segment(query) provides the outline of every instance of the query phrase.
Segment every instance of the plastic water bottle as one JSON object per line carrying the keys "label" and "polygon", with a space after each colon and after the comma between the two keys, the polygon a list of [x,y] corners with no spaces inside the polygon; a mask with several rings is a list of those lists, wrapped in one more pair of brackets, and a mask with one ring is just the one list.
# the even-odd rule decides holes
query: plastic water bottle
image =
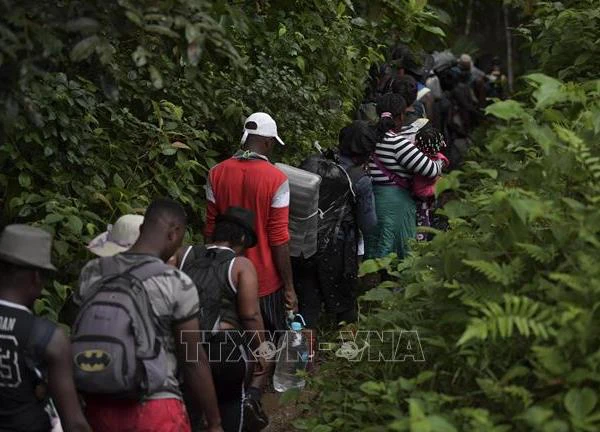
{"label": "plastic water bottle", "polygon": [[[305,386],[305,381],[302,377],[297,376],[297,372],[305,370],[308,362],[309,352],[308,343],[305,336],[302,331],[303,327],[302,323],[294,320],[290,324],[290,330],[285,333],[281,338],[279,344],[279,357],[277,362],[273,379],[273,383],[274,387],[277,392],[284,392],[295,387],[300,389]],[[295,316],[300,318],[304,321],[300,314]]]}

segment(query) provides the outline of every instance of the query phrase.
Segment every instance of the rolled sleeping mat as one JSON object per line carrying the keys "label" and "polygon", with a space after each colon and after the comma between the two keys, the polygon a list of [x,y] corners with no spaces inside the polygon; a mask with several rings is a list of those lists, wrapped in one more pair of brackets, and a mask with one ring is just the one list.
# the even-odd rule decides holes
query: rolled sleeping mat
{"label": "rolled sleeping mat", "polygon": [[317,238],[319,214],[319,190],[321,179],[319,175],[294,167],[280,163],[275,164],[288,178],[290,189],[290,213],[289,220],[290,242],[290,255],[293,257],[300,257],[309,258],[317,252]]}

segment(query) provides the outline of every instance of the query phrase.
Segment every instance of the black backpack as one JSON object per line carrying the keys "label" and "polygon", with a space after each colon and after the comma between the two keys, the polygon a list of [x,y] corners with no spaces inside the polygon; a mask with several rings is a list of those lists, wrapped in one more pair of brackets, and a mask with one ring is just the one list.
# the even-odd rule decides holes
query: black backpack
{"label": "black backpack", "polygon": [[179,268],[190,277],[197,287],[200,307],[199,313],[200,329],[213,332],[217,330],[222,317],[221,314],[224,309],[237,316],[236,295],[230,284],[228,275],[231,262],[236,256],[234,252],[228,249],[208,249],[202,245],[188,247]]}
{"label": "black backpack", "polygon": [[356,198],[353,186],[365,173],[361,167],[353,167],[348,170],[344,169],[339,162],[336,155],[331,152],[325,155],[316,154],[308,158],[301,164],[300,168],[307,171],[320,175],[322,179],[319,189],[319,208],[321,216],[318,223],[318,251],[322,252],[337,235],[343,223],[354,220],[354,210]]}

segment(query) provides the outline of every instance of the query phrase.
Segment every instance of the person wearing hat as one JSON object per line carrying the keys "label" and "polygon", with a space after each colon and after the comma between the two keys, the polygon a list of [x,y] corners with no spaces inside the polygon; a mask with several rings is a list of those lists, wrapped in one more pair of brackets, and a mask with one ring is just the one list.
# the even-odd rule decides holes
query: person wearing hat
{"label": "person wearing hat", "polygon": [[122,216],[112,225],[108,225],[107,231],[99,235],[90,242],[87,247],[92,253],[100,257],[113,256],[119,253],[124,252],[133,246],[137,240],[140,234],[140,227],[144,221],[144,217],[140,215],[127,214]]}
{"label": "person wearing hat", "polygon": [[207,424],[207,431],[222,432],[220,415],[207,357],[201,350],[193,360],[186,356],[187,347],[196,347],[200,341],[200,329],[198,315],[200,308],[198,292],[192,280],[178,269],[161,265],[169,260],[181,246],[186,230],[188,216],[180,203],[166,198],[156,198],[147,208],[139,232],[139,236],[131,248],[117,255],[96,258],[88,262],[81,271],[78,286],[74,294],[74,304],[79,307],[92,297],[103,278],[116,274],[126,274],[141,266],[154,263],[163,269],[161,273],[140,281],[149,298],[152,315],[159,341],[164,350],[164,366],[167,376],[161,389],[140,395],[140,400],[127,400],[109,395],[86,393],[86,418],[96,432],[110,432],[118,430],[165,430],[187,432],[191,431],[182,392],[183,385],[194,398],[194,410],[203,410]]}
{"label": "person wearing hat", "polygon": [[[181,248],[177,255],[177,266],[193,280],[199,292],[200,300],[212,296],[206,292],[219,293],[215,298],[219,300],[215,307],[216,322],[207,324],[205,331],[212,331],[205,346],[209,358],[220,409],[224,432],[239,431],[244,425],[247,431],[257,431],[267,426],[268,420],[258,400],[253,399],[248,408],[243,409],[246,391],[245,384],[246,378],[253,374],[259,377],[266,373],[264,359],[259,359],[259,364],[248,364],[246,359],[252,356],[245,351],[257,352],[259,346],[264,340],[264,327],[260,309],[258,294],[258,280],[255,267],[249,259],[242,256],[246,250],[255,246],[257,242],[254,213],[248,209],[237,207],[229,207],[225,213],[217,216],[211,243],[204,246],[189,246]],[[192,409],[188,409],[192,423],[192,429],[195,430],[195,423],[200,424],[201,416]],[[247,346],[242,336],[243,332],[254,335],[250,340],[251,345]],[[206,268],[212,268],[215,272],[208,272]],[[205,308],[211,308],[206,301]]]}
{"label": "person wearing hat", "polygon": [[270,331],[286,330],[286,309],[297,311],[297,300],[293,282],[289,251],[289,213],[290,191],[287,176],[268,160],[275,146],[284,144],[279,136],[276,123],[272,117],[265,113],[258,112],[249,116],[245,121],[241,143],[243,148],[231,158],[213,167],[209,174],[206,187],[207,207],[206,225],[204,232],[206,239],[212,239],[217,216],[224,214],[231,207],[241,207],[251,210],[255,215],[256,246],[248,249],[246,255],[254,265],[258,274],[260,304],[265,328]]}
{"label": "person wearing hat", "polygon": [[[231,207],[241,207],[253,211],[255,218],[256,246],[247,249],[245,255],[255,267],[258,277],[258,293],[261,312],[265,329],[271,332],[287,330],[287,310],[297,311],[298,304],[293,282],[289,245],[289,214],[290,192],[288,177],[268,160],[276,145],[285,145],[279,136],[276,122],[269,114],[258,112],[249,116],[245,121],[241,141],[241,149],[231,158],[213,167],[209,174],[206,187],[207,213],[204,234],[209,241],[213,238],[217,216],[224,214]],[[253,411],[259,403],[268,373],[261,376],[255,376],[251,383],[245,408]]]}
{"label": "person wearing hat", "polygon": [[52,425],[46,410],[48,389],[55,403],[65,431],[91,431],[81,410],[73,380],[71,350],[69,340],[63,331],[50,321],[33,315],[31,308],[35,300],[41,295],[46,274],[57,270],[51,262],[52,236],[39,228],[23,225],[8,225],[0,235],[0,425],[1,430],[22,431],[49,431]]}

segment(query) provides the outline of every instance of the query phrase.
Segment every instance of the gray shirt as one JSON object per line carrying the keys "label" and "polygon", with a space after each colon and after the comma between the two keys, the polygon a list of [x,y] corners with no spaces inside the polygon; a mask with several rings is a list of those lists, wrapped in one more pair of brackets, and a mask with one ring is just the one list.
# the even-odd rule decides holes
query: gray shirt
{"label": "gray shirt", "polygon": [[[192,281],[186,274],[175,268],[168,268],[163,274],[149,278],[143,283],[150,298],[158,335],[167,355],[167,370],[168,374],[164,391],[149,395],[148,399],[159,399],[174,398],[181,399],[181,395],[175,342],[173,335],[174,325],[197,317],[199,310],[199,301],[197,289]],[[86,264],[80,275],[78,290],[74,293],[74,302],[79,306],[85,300],[91,286],[102,277],[100,269],[100,259],[94,259]],[[141,263],[160,259],[149,255],[130,253],[126,252],[115,256],[119,267],[124,271]]]}

